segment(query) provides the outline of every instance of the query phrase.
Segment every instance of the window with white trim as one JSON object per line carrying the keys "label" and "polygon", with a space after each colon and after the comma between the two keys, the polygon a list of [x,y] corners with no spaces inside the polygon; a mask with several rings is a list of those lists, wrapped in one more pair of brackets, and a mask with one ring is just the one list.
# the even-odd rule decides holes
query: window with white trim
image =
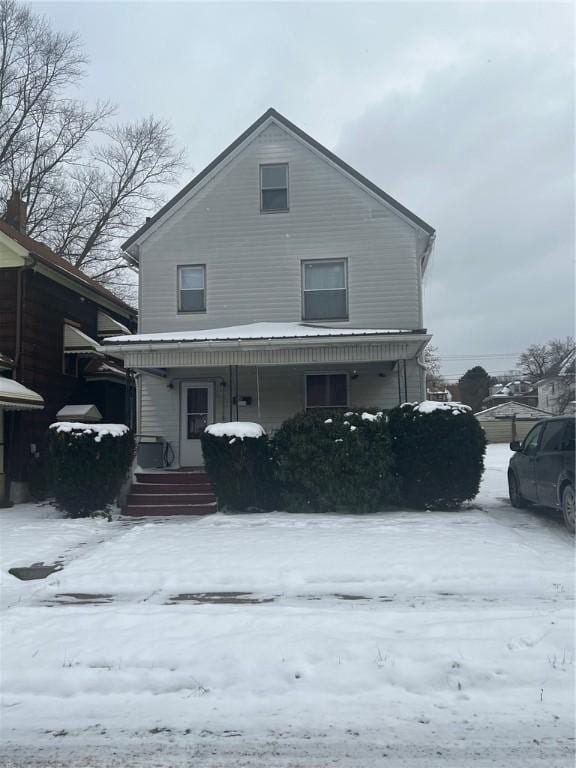
{"label": "window with white trim", "polygon": [[344,373],[336,373],[332,374],[307,374],[305,377],[306,399],[306,408],[329,407],[346,407],[348,404],[348,376]]}
{"label": "window with white trim", "polygon": [[288,164],[284,163],[280,164],[260,165],[260,202],[261,212],[273,212],[288,211],[289,207],[288,200]]}
{"label": "window with white trim", "polygon": [[348,318],[348,301],[346,259],[326,260],[303,261],[302,266],[303,306],[302,316],[304,320],[342,320]]}
{"label": "window with white trim", "polygon": [[178,311],[183,313],[192,312],[204,312],[206,308],[205,285],[206,272],[205,265],[186,265],[178,267]]}

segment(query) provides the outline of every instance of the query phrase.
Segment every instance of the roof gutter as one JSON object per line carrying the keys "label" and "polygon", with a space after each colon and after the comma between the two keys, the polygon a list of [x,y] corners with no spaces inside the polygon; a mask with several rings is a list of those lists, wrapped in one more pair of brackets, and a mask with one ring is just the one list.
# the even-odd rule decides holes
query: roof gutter
{"label": "roof gutter", "polygon": [[429,235],[428,239],[427,246],[422,256],[421,265],[421,270],[423,275],[425,273],[436,239],[436,233],[434,232]]}

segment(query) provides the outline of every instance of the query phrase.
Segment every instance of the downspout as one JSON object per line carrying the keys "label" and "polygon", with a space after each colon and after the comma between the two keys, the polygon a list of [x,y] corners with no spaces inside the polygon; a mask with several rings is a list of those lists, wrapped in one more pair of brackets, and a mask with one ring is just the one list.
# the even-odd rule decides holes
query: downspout
{"label": "downspout", "polygon": [[25,277],[26,273],[33,270],[37,262],[36,257],[30,252],[26,258],[25,263],[18,271],[16,305],[16,324],[15,355],[14,357],[15,363],[12,374],[13,379],[18,380],[21,373],[21,363],[23,343],[23,329],[25,298]]}

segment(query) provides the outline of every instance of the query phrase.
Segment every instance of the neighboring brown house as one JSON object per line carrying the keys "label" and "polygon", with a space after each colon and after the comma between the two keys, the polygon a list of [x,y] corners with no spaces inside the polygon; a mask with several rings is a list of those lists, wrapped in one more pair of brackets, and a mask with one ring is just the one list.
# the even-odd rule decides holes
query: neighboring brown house
{"label": "neighboring brown house", "polygon": [[[16,194],[9,202],[5,219],[0,222],[0,381],[0,504],[3,496],[19,501],[26,497],[28,482],[43,458],[45,436],[49,424],[57,420],[57,414],[65,406],[92,405],[91,418],[99,412],[103,421],[124,422],[127,417],[127,394],[126,375],[120,361],[103,354],[99,344],[105,336],[132,333],[136,328],[136,311],[48,248],[25,234],[25,209]],[[71,410],[68,420],[74,420],[75,409]]]}

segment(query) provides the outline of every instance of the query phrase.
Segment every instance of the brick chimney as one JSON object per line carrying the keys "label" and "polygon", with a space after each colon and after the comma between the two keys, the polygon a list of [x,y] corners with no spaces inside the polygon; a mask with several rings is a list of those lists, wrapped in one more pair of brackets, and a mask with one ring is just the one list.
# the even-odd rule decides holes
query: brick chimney
{"label": "brick chimney", "polygon": [[14,190],[11,197],[7,203],[4,219],[10,225],[23,234],[26,232],[27,216],[27,206],[25,201],[21,199],[20,190]]}

